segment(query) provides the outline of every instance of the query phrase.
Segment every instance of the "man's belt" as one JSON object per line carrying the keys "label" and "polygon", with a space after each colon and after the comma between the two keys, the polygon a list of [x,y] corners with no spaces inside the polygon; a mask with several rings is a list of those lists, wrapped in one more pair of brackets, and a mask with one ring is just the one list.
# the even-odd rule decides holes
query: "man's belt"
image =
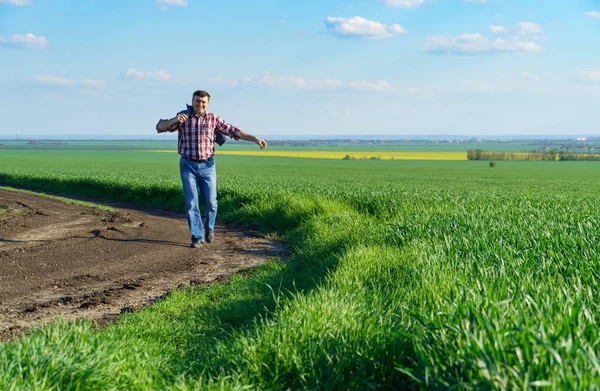
{"label": "man's belt", "polygon": [[191,158],[184,156],[184,158],[190,161],[192,161],[196,163],[204,163],[210,161],[214,159],[214,155],[206,159],[197,159]]}

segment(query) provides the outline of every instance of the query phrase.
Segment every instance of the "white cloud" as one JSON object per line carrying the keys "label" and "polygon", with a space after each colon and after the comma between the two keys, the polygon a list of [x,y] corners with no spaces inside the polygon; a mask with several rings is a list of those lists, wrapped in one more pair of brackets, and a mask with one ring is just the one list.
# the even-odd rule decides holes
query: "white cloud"
{"label": "white cloud", "polygon": [[493,25],[489,25],[488,28],[489,31],[495,34],[501,34],[508,33],[508,28],[504,27],[505,26]]}
{"label": "white cloud", "polygon": [[31,5],[31,1],[29,0],[0,0],[0,4],[7,4],[15,6]]}
{"label": "white cloud", "polygon": [[313,80],[290,76],[279,76],[271,75],[268,71],[259,76],[246,77],[245,79],[212,78],[211,81],[216,84],[231,87],[243,85],[249,85],[266,86],[276,88],[283,88],[307,91],[326,91],[340,93],[351,91],[361,92],[384,93],[403,93],[412,97],[424,100],[433,100],[433,97],[421,88],[409,87],[397,90],[386,81],[382,80],[371,81],[363,80],[357,80],[346,82],[336,79],[325,79]]}
{"label": "white cloud", "polygon": [[48,43],[45,37],[41,36],[36,36],[33,34],[29,33],[24,35],[13,35],[9,37],[4,37],[0,36],[0,45],[5,45],[11,47],[19,48],[42,49],[46,47]]}
{"label": "white cloud", "polygon": [[104,87],[105,85],[105,83],[101,81],[97,80],[85,79],[87,80],[82,80],[81,83],[82,86],[91,87]]}
{"label": "white cloud", "polygon": [[580,72],[580,74],[585,80],[595,82],[600,82],[600,70],[588,70]]}
{"label": "white cloud", "polygon": [[428,37],[421,48],[422,51],[426,52],[442,54],[481,54],[497,52],[541,52],[545,50],[536,43],[529,41],[524,41],[517,37],[513,37],[506,40],[498,38],[494,39],[489,38],[480,34],[463,34],[456,37],[438,36]]}
{"label": "white cloud", "polygon": [[477,3],[480,4],[486,4],[489,2],[486,0],[463,0],[463,2]]}
{"label": "white cloud", "polygon": [[75,87],[77,84],[76,80],[68,79],[60,76],[46,75],[37,75],[33,77],[34,82],[45,85],[65,87]]}
{"label": "white cloud", "polygon": [[324,90],[341,88],[343,85],[342,81],[332,79],[314,80],[306,80],[301,78],[288,76],[273,76],[267,72],[259,76],[247,77],[240,82],[244,84],[252,84],[283,88],[294,88],[306,90]]}
{"label": "white cloud", "polygon": [[600,20],[600,12],[595,11],[591,11],[586,13],[586,16],[596,19]]}
{"label": "white cloud", "polygon": [[245,84],[250,85],[258,85],[279,88],[285,88],[312,91],[341,91],[346,90],[381,93],[394,92],[394,89],[387,81],[379,80],[372,82],[364,80],[357,80],[348,82],[344,82],[334,79],[309,80],[297,77],[289,76],[275,76],[267,72],[259,76],[247,77],[241,80],[237,80],[218,78],[211,79],[215,82],[223,85],[234,86]]}
{"label": "white cloud", "polygon": [[164,70],[148,71],[141,71],[134,68],[129,68],[121,74],[121,79],[140,79],[138,80],[146,79],[158,81],[164,81],[168,80],[173,77]]}
{"label": "white cloud", "polygon": [[529,39],[529,40],[537,42],[546,42],[547,40],[547,38],[546,37],[536,36],[531,36],[527,38]]}
{"label": "white cloud", "polygon": [[526,34],[533,33],[533,34],[542,32],[542,27],[538,24],[530,22],[519,22],[517,25],[520,33],[522,34]]}
{"label": "white cloud", "polygon": [[351,18],[344,18],[328,17],[325,22],[327,29],[330,30],[331,34],[341,37],[359,37],[375,39],[385,38],[389,38],[399,34],[405,34],[406,30],[398,24],[389,25],[385,25],[379,22],[368,20],[358,16]]}
{"label": "white cloud", "polygon": [[347,87],[353,90],[361,91],[376,92],[392,92],[395,90],[385,81],[378,80],[374,82],[370,82],[363,80],[357,81],[352,81],[347,84]]}
{"label": "white cloud", "polygon": [[536,80],[540,80],[541,78],[540,76],[529,72],[523,72],[519,75],[522,77],[531,79]]}
{"label": "white cloud", "polygon": [[382,0],[382,2],[386,5],[390,7],[407,8],[413,8],[422,5],[424,2],[424,0]]}
{"label": "white cloud", "polygon": [[105,86],[104,82],[97,80],[92,80],[88,79],[79,81],[74,79],[68,79],[60,76],[41,74],[43,75],[37,75],[32,78],[32,81],[36,84],[58,87],[69,88],[79,87],[94,88],[104,87]]}
{"label": "white cloud", "polygon": [[[530,34],[542,33],[542,28],[539,24],[528,22],[520,22],[516,25],[516,29],[521,35]],[[489,25],[488,28],[489,31],[495,34],[501,34],[508,33],[512,28],[504,26],[496,25]],[[538,37],[532,37],[531,40],[542,40]]]}
{"label": "white cloud", "polygon": [[163,81],[168,80],[172,78],[172,76],[165,71],[163,70],[158,70],[153,72],[150,72],[152,77],[156,80],[160,80]]}
{"label": "white cloud", "polygon": [[169,6],[174,6],[185,7],[189,5],[187,1],[188,0],[157,0],[156,2],[160,7],[161,11],[165,11],[167,10]]}

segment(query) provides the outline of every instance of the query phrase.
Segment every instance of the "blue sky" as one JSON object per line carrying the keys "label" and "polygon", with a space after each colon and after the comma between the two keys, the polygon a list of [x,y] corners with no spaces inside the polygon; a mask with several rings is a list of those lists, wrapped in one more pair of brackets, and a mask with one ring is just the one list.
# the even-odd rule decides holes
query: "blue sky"
{"label": "blue sky", "polygon": [[600,0],[366,0],[362,1],[222,0],[218,1],[196,0],[0,0],[0,139],[20,136],[118,136],[153,137],[158,118],[171,118],[190,101],[193,90],[206,89],[212,96],[209,110],[256,136],[299,135],[446,134],[451,135],[600,135],[597,111],[600,104]]}

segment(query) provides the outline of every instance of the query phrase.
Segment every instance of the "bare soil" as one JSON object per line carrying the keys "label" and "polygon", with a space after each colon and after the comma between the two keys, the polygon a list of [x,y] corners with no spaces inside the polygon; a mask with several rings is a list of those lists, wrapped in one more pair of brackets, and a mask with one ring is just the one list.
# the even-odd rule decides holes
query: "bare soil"
{"label": "bare soil", "polygon": [[101,325],[119,318],[122,313],[138,310],[160,299],[171,289],[225,280],[229,274],[253,267],[273,258],[285,260],[286,248],[278,242],[229,225],[216,225],[215,241],[196,249],[189,247],[190,236],[185,215],[122,203],[102,203],[116,209],[110,212],[68,203],[45,197],[0,189],[0,340],[10,340],[20,331],[60,317],[66,320],[87,319]]}

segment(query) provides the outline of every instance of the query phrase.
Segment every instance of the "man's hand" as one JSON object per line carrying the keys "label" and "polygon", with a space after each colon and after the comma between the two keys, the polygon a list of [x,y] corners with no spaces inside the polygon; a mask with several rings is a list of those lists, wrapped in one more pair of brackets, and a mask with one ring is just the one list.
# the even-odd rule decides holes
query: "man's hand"
{"label": "man's hand", "polygon": [[267,147],[267,145],[266,141],[262,139],[258,139],[256,143],[260,146],[261,149],[263,149]]}
{"label": "man's hand", "polygon": [[176,118],[179,123],[184,123],[187,119],[187,115],[185,114],[178,114]]}

